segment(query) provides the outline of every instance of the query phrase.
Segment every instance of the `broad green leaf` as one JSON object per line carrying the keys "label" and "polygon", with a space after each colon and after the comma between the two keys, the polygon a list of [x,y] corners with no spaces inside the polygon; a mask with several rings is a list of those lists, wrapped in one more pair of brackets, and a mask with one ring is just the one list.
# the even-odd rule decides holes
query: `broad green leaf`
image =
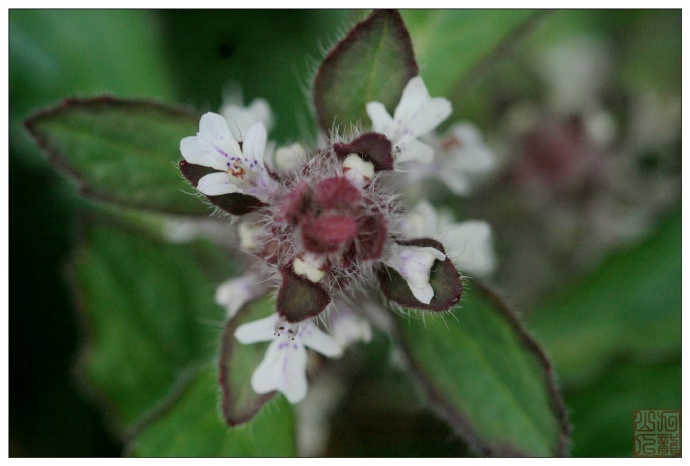
{"label": "broad green leaf", "polygon": [[549,456],[566,454],[569,427],[562,401],[555,386],[551,366],[536,342],[526,333],[515,316],[502,300],[475,282],[471,282],[466,289],[460,304],[453,311],[453,315],[446,315],[442,318],[423,313],[424,321],[410,318],[398,321],[402,346],[411,364],[412,372],[417,378],[434,408],[481,454],[501,456],[506,455]]}
{"label": "broad green leaf", "polygon": [[538,13],[527,10],[402,10],[402,14],[413,41],[415,53],[420,67],[420,73],[432,96],[443,96],[457,102],[457,90],[465,84],[466,80],[498,52],[505,47],[513,44]]}
{"label": "broad green leaf", "polygon": [[179,145],[182,138],[196,134],[198,130],[198,118],[184,111],[145,101],[129,101],[104,97],[91,99],[71,99],[54,108],[35,114],[25,123],[38,144],[47,152],[55,163],[67,171],[77,182],[83,193],[96,199],[139,208],[183,215],[209,215],[209,208],[193,194],[194,190],[181,178],[176,162],[181,159]]}
{"label": "broad green leaf", "polygon": [[[21,121],[33,110],[53,103],[62,98],[93,95],[106,92],[128,97],[153,98],[174,101],[173,76],[167,68],[158,34],[158,18],[154,12],[142,10],[104,10],[14,9],[9,12],[9,26],[10,94],[12,144],[22,144],[22,149],[34,156],[27,139],[21,131]],[[27,160],[28,154],[24,154],[23,160]]]}
{"label": "broad green leaf", "polygon": [[234,336],[235,330],[241,325],[261,319],[266,317],[275,311],[275,305],[270,298],[263,298],[245,305],[232,320],[228,322],[223,333],[220,357],[220,381],[223,399],[222,404],[223,417],[230,426],[244,423],[252,419],[267,401],[274,397],[276,392],[261,395],[255,394],[250,385],[250,380],[253,373],[264,357],[268,344],[240,344]]}
{"label": "broad green leaf", "polygon": [[219,335],[224,315],[223,309],[214,303],[215,286],[231,272],[226,256],[204,242],[184,247],[152,241],[138,231],[126,231],[110,226],[91,226],[86,233],[84,245],[78,252],[73,265],[73,276],[77,290],[77,304],[83,316],[88,337],[79,365],[81,377],[92,393],[103,403],[116,427],[127,430],[166,396],[178,379],[196,365],[212,360],[219,344]]}
{"label": "broad green leaf", "polygon": [[139,431],[130,445],[129,451],[133,456],[150,457],[278,457],[296,456],[295,435],[295,425],[292,408],[284,398],[277,399],[270,408],[263,410],[248,424],[237,427],[229,427],[223,420],[218,408],[217,371],[210,366],[202,369],[175,401],[148,423]]}
{"label": "broad green leaf", "polygon": [[566,403],[570,410],[574,427],[572,441],[573,445],[572,452],[575,457],[633,457],[633,411],[639,409],[681,409],[682,394],[681,361],[679,355],[668,361],[644,362],[619,361],[600,377],[583,387],[564,392]]}
{"label": "broad green leaf", "polygon": [[530,319],[530,326],[548,350],[561,377],[567,384],[577,384],[585,377],[593,375],[619,356],[629,354],[646,357],[678,351],[681,345],[681,216],[679,212],[658,232],[640,245],[612,256],[598,270],[557,295]]}
{"label": "broad green leaf", "polygon": [[329,53],[321,65],[315,78],[313,91],[318,120],[322,130],[329,132],[334,126],[354,124],[358,121],[366,122],[366,103],[374,101],[382,102],[392,115],[407,82],[418,73],[409,35],[400,15],[396,11],[376,10],[363,22],[357,24]]}

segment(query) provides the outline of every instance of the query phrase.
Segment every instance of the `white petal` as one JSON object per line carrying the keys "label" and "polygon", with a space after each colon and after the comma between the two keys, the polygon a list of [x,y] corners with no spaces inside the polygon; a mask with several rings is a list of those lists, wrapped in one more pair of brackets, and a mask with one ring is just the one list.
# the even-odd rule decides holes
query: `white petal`
{"label": "white petal", "polygon": [[485,276],[493,272],[495,268],[495,255],[493,244],[492,232],[488,223],[481,221],[468,221],[451,226],[444,236],[444,243],[448,248],[449,254],[461,271],[480,276]]}
{"label": "white petal", "polygon": [[374,176],[375,171],[373,163],[364,161],[359,155],[352,153],[347,156],[343,162],[342,166],[344,171],[345,177],[349,180],[356,186],[361,188],[367,184]]}
{"label": "white petal", "polygon": [[250,168],[254,168],[252,161],[258,163],[262,167],[264,167],[264,159],[267,137],[267,133],[265,128],[261,122],[255,123],[248,129],[243,141],[242,150],[244,155],[249,161]]}
{"label": "white petal", "polygon": [[406,128],[408,128],[414,137],[425,135],[430,132],[449,117],[452,112],[452,107],[449,101],[444,98],[433,98],[426,103],[414,114],[405,123]]}
{"label": "white petal", "polygon": [[271,316],[239,326],[234,333],[235,338],[243,344],[249,344],[258,342],[274,340],[275,338],[275,327],[280,319],[277,314],[272,314]]}
{"label": "white petal", "polygon": [[300,401],[306,396],[307,390],[306,368],[307,354],[304,346],[294,341],[284,340],[276,340],[270,344],[264,358],[253,374],[251,380],[252,389],[257,393],[266,393],[277,390],[283,393],[290,403],[294,404]]}
{"label": "white petal", "polygon": [[449,151],[447,157],[449,166],[455,171],[478,175],[487,173],[493,170],[497,166],[496,157],[493,152],[484,142],[479,131],[474,125],[467,123],[461,123],[453,127],[451,131],[451,138],[455,138],[459,143],[460,147]]}
{"label": "white petal", "polygon": [[238,278],[227,280],[218,287],[216,291],[215,300],[217,304],[225,306],[228,318],[233,317],[242,306],[259,295],[262,287],[258,286],[258,277],[252,274],[248,274]]}
{"label": "white petal", "polygon": [[418,111],[430,100],[430,96],[426,87],[421,77],[417,76],[410,80],[404,89],[399,103],[394,112],[394,118],[396,122],[405,122],[411,120]]}
{"label": "white petal", "polygon": [[[221,113],[228,123],[231,132],[237,140],[242,140],[248,129],[251,125],[257,122],[261,122],[269,131],[273,125],[273,116],[269,104],[263,99],[257,98],[247,107],[235,104],[226,103],[221,109]],[[241,101],[241,97],[235,100]]]}
{"label": "white petal", "polygon": [[439,218],[438,214],[432,205],[426,200],[421,200],[402,223],[401,228],[406,238],[411,239],[430,237],[436,236],[438,225],[439,227]]}
{"label": "white petal", "polygon": [[425,135],[435,128],[451,114],[452,110],[450,102],[446,99],[441,97],[431,98],[425,85],[420,77],[414,77],[409,81],[404,90],[399,104],[395,111],[394,117],[400,137],[405,136],[415,137]]}
{"label": "white petal", "polygon": [[410,161],[416,161],[424,164],[428,164],[432,162],[434,157],[434,151],[432,147],[413,138],[403,138],[397,145],[399,152],[395,160],[395,167],[399,169],[402,163],[403,164]]}
{"label": "white petal", "polygon": [[233,183],[233,179],[226,172],[215,172],[204,176],[198,181],[197,189],[201,192],[209,196],[213,196],[239,192],[243,191],[238,186]]}
{"label": "white petal", "polygon": [[282,147],[277,150],[274,157],[275,163],[275,170],[282,174],[291,172],[303,166],[307,159],[307,153],[303,146],[298,143],[295,143],[287,147]]}
{"label": "white petal", "polygon": [[402,246],[395,244],[390,247],[389,255],[384,262],[396,270],[407,282],[411,290],[417,299],[427,304],[433,296],[433,289],[431,289],[431,297],[428,297],[429,293],[429,278],[430,270],[435,260],[445,260],[446,255],[437,249],[430,247]]}
{"label": "white petal", "polygon": [[306,346],[328,357],[335,358],[342,356],[342,349],[335,339],[329,335],[323,332],[310,322],[306,321],[301,323],[298,335],[301,342]]}
{"label": "white petal", "polygon": [[187,162],[214,168],[218,170],[226,170],[231,157],[238,157],[241,153],[239,145],[230,132],[226,121],[222,116],[212,113],[206,113],[201,118],[197,135],[183,139],[180,144],[180,149],[183,156]]}
{"label": "white petal", "polygon": [[366,104],[366,110],[368,115],[372,121],[374,132],[381,133],[387,136],[391,137],[394,130],[394,125],[393,120],[382,103],[378,102],[371,102]]}
{"label": "white petal", "polygon": [[416,299],[425,304],[429,304],[434,295],[434,291],[430,284],[427,283],[424,287],[414,287],[410,285],[410,289]]}
{"label": "white petal", "polygon": [[452,192],[458,195],[467,195],[471,190],[471,184],[466,174],[461,172],[457,172],[453,170],[440,170],[438,175],[440,178]]}
{"label": "white petal", "polygon": [[184,159],[190,163],[210,167],[219,170],[225,170],[227,166],[227,159],[217,151],[213,150],[207,150],[198,136],[190,136],[181,140],[180,145],[180,151]]}

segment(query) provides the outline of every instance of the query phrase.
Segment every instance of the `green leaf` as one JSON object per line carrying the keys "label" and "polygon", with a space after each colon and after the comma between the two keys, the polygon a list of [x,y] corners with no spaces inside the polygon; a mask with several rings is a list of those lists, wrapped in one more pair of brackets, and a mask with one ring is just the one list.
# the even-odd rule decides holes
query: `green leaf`
{"label": "green leaf", "polygon": [[633,457],[633,411],[639,409],[682,409],[682,385],[680,352],[678,355],[670,360],[651,363],[647,361],[643,363],[619,360],[600,377],[585,386],[564,393],[566,402],[572,414],[573,430],[573,456],[582,457]]}
{"label": "green leaf", "polygon": [[408,81],[418,73],[409,33],[397,11],[376,10],[365,20],[357,24],[329,53],[321,65],[315,78],[313,91],[318,120],[323,131],[329,132],[333,126],[366,121],[366,103],[374,101],[382,102],[391,113],[396,106]]}
{"label": "green leaf", "polygon": [[612,256],[596,271],[554,297],[530,319],[530,325],[548,350],[563,380],[570,384],[578,383],[585,377],[595,375],[614,359],[630,353],[644,358],[676,351],[681,347],[681,281],[682,271],[681,248],[681,216],[679,211],[666,225],[640,245]]}
{"label": "green leaf", "polygon": [[461,305],[454,308],[453,314],[440,318],[423,313],[424,323],[417,320],[399,321],[398,326],[403,349],[411,364],[412,372],[417,378],[434,408],[481,454],[501,456],[549,456],[566,454],[569,426],[562,400],[555,386],[551,366],[536,342],[527,334],[513,313],[502,300],[475,281],[467,287]]}
{"label": "green leaf", "polygon": [[266,350],[267,344],[240,344],[234,336],[235,330],[241,325],[261,319],[275,312],[275,304],[268,298],[264,298],[252,302],[244,306],[232,320],[228,322],[223,333],[222,346],[220,354],[220,375],[219,379],[223,396],[222,408],[224,417],[227,423],[232,426],[244,423],[252,419],[266,402],[273,398],[276,392],[260,395],[256,394],[250,386],[251,376],[264,357]]}
{"label": "green leaf", "polygon": [[212,360],[217,349],[224,312],[213,300],[216,285],[231,273],[226,256],[206,243],[198,243],[184,247],[154,241],[137,231],[125,231],[106,224],[88,228],[83,247],[78,251],[73,266],[73,277],[77,292],[77,303],[83,317],[88,339],[79,363],[79,371],[84,384],[104,406],[117,430],[128,430],[165,397],[181,376],[199,364]]}
{"label": "green leaf", "polygon": [[209,209],[193,194],[194,190],[181,178],[176,162],[181,158],[179,145],[182,138],[196,134],[198,130],[198,118],[184,111],[145,101],[129,101],[104,97],[91,99],[71,99],[54,108],[37,113],[27,120],[26,125],[38,144],[47,152],[55,163],[67,171],[78,183],[83,193],[94,198],[132,207],[183,215],[209,215]]}
{"label": "green leaf", "polygon": [[539,13],[527,10],[405,10],[401,12],[409,29],[418,61],[421,65],[420,74],[423,78],[431,95],[444,96],[455,101],[457,90],[466,83],[467,79],[498,53],[515,42],[522,32],[526,30]]}
{"label": "green leaf", "polygon": [[263,410],[249,424],[232,428],[226,425],[217,409],[218,403],[217,372],[209,367],[203,369],[174,402],[141,430],[129,446],[129,451],[133,456],[150,457],[281,457],[296,455],[295,436],[295,425],[292,407],[284,398],[277,399],[270,409]]}
{"label": "green leaf", "polygon": [[30,141],[21,130],[21,123],[31,111],[49,105],[64,97],[87,96],[106,92],[128,97],[153,98],[174,102],[174,79],[167,66],[158,32],[157,13],[144,10],[67,10],[45,9],[37,10],[15,9],[9,12],[9,28],[10,92],[13,97],[10,102],[11,142],[21,146],[23,161],[43,161],[35,150],[31,150]]}

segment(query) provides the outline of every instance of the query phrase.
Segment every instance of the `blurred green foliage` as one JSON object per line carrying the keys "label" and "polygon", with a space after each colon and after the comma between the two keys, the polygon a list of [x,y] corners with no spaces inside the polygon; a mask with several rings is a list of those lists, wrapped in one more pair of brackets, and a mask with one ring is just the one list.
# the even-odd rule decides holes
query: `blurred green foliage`
{"label": "blurred green foliage", "polygon": [[[245,102],[263,96],[276,113],[276,127],[270,136],[279,141],[312,140],[316,134],[308,88],[323,48],[328,48],[356,14],[337,10],[249,11],[14,10],[10,12],[10,220],[12,292],[10,303],[10,456],[96,456],[121,454],[121,444],[106,430],[101,417],[74,386],[70,371],[79,335],[62,271],[73,244],[75,216],[85,208],[64,179],[47,166],[20,126],[29,113],[69,97],[85,97],[106,93],[124,97],[148,97],[214,111],[222,104],[223,90],[241,84]],[[639,247],[622,252],[568,290],[545,301],[550,303],[529,322],[564,376],[565,399],[574,428],[572,453],[577,456],[631,456],[632,409],[680,408],[680,262],[680,215]],[[544,92],[527,66],[531,56],[561,37],[585,33],[604,39],[612,48],[614,79],[623,94],[651,90],[673,94],[680,93],[680,10],[566,11],[543,14],[524,37],[512,34],[533,15],[528,12],[402,12],[410,27],[423,75],[434,95],[451,91],[456,119],[469,119],[490,130],[509,104],[523,99],[540,102]],[[235,449],[225,436],[216,413],[205,411],[196,419],[198,400],[217,396],[210,372],[202,372],[181,389],[180,410],[167,411],[129,448],[132,454],[186,454],[172,445],[165,451],[154,445],[166,445],[177,416],[204,429],[207,441],[191,454],[253,454]],[[357,398],[348,396],[328,451],[344,457],[359,452],[394,454],[385,442],[395,445],[401,425],[425,426],[447,440],[446,444],[406,445],[406,456],[465,452],[445,427],[420,415],[419,411],[380,411],[376,425],[378,447],[366,450],[336,435],[364,422],[372,412],[347,410]],[[109,264],[138,259],[143,272],[152,266],[149,249],[138,251],[135,244],[146,240],[102,233],[96,239],[110,248]],[[480,36],[497,45],[507,36],[512,42],[500,59],[481,61],[488,53],[465,41]],[[389,377],[365,379],[372,394],[392,390]],[[177,265],[186,260],[171,247],[154,243],[153,249]],[[197,283],[198,299],[210,307],[215,282]],[[174,311],[176,277],[158,288]],[[458,78],[473,68],[468,62],[481,65],[484,71],[467,85]],[[144,285],[144,278],[129,276],[125,265],[116,273],[135,288]],[[82,276],[98,289],[109,276],[90,272]],[[194,360],[209,351],[207,338],[189,352]],[[467,59],[447,59],[444,49],[452,45],[462,48],[456,55]],[[143,404],[119,420],[125,424],[135,419]],[[141,291],[141,309],[157,291]],[[256,422],[272,422],[273,410]],[[106,380],[114,369],[96,371]],[[138,327],[124,320],[122,330]],[[654,335],[648,334],[648,322],[654,322]],[[594,312],[592,303],[602,304],[603,310]],[[393,383],[393,387],[407,387],[405,381]]]}

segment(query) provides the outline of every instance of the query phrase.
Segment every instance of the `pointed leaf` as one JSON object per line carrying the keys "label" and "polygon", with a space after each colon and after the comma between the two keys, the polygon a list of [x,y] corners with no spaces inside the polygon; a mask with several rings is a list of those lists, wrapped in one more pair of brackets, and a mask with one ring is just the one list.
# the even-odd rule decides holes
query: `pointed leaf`
{"label": "pointed leaf", "polygon": [[397,104],[404,88],[410,79],[416,75],[418,70],[409,34],[398,11],[376,10],[363,22],[357,24],[329,53],[318,70],[314,83],[314,101],[320,126],[323,131],[329,132],[333,125],[338,125],[369,121],[365,110],[366,102],[377,101],[383,103],[391,113]]}
{"label": "pointed leaf", "polygon": [[194,378],[177,399],[139,431],[129,446],[129,451],[133,456],[146,457],[283,457],[296,455],[295,436],[295,424],[292,408],[286,400],[280,398],[271,409],[264,410],[254,418],[249,425],[238,428],[227,427],[217,409],[216,371],[207,366]]}
{"label": "pointed leaf", "polygon": [[282,268],[280,271],[283,278],[278,294],[277,303],[277,309],[278,313],[290,322],[299,322],[308,318],[316,316],[323,312],[330,302],[330,297],[324,288],[319,284],[298,276],[289,268]]}
{"label": "pointed leaf", "polygon": [[529,319],[531,326],[547,348],[563,380],[570,384],[580,383],[585,377],[594,375],[622,356],[632,354],[645,358],[677,352],[681,348],[682,262],[682,225],[680,212],[676,213],[657,233],[640,244],[626,251],[622,251],[609,258],[599,269],[556,295]]}
{"label": "pointed leaf", "polygon": [[[461,277],[450,258],[447,258],[443,261],[435,261],[430,271],[429,281],[434,291],[434,295],[429,304],[424,304],[414,296],[406,280],[394,269],[385,265],[380,268],[378,275],[382,291],[387,298],[406,308],[433,311],[447,311],[457,304],[462,294],[463,288]],[[445,249],[440,242],[430,239],[418,239],[398,242],[402,245],[424,247],[432,247],[444,253]]]}
{"label": "pointed leaf", "polygon": [[569,426],[563,402],[556,388],[551,366],[537,343],[527,334],[515,315],[502,300],[474,281],[473,286],[466,292],[462,303],[454,309],[454,315],[441,318],[426,317],[423,323],[415,320],[398,321],[399,337],[413,373],[420,383],[433,407],[481,454],[500,456],[549,456],[566,454]]}
{"label": "pointed leaf", "polygon": [[253,373],[264,357],[268,344],[242,344],[234,336],[236,329],[243,324],[259,320],[275,312],[275,304],[268,298],[263,298],[249,303],[242,308],[231,321],[226,324],[222,339],[222,346],[220,354],[220,371],[219,380],[222,391],[222,408],[223,416],[228,425],[233,426],[250,421],[257,413],[265,403],[269,401],[277,392],[258,395],[251,388],[250,381]]}
{"label": "pointed leaf", "polygon": [[[253,196],[240,193],[232,193],[228,194],[215,196],[204,196],[207,200],[223,210],[233,215],[243,215],[251,212],[265,205],[258,199]],[[204,176],[217,171],[212,168],[194,164],[191,164],[183,160],[179,162],[179,168],[184,177],[196,188],[200,179]]]}
{"label": "pointed leaf", "polygon": [[73,275],[77,293],[77,301],[85,323],[88,340],[79,362],[79,372],[86,387],[105,406],[111,420],[119,430],[128,430],[167,395],[182,373],[212,358],[218,344],[219,332],[216,323],[223,320],[223,309],[213,301],[214,286],[231,273],[226,256],[216,248],[203,243],[197,243],[184,247],[156,242],[138,231],[125,231],[111,226],[99,225],[90,227],[85,235],[85,243],[79,251],[73,264]]}
{"label": "pointed leaf", "polygon": [[78,184],[84,194],[97,199],[133,207],[183,215],[208,215],[209,211],[181,180],[175,165],[181,157],[179,149],[180,139],[198,132],[198,118],[185,111],[146,101],[129,101],[106,97],[89,99],[70,99],[55,107],[35,114],[26,121],[26,126],[39,146],[47,152],[53,162],[65,170]]}

